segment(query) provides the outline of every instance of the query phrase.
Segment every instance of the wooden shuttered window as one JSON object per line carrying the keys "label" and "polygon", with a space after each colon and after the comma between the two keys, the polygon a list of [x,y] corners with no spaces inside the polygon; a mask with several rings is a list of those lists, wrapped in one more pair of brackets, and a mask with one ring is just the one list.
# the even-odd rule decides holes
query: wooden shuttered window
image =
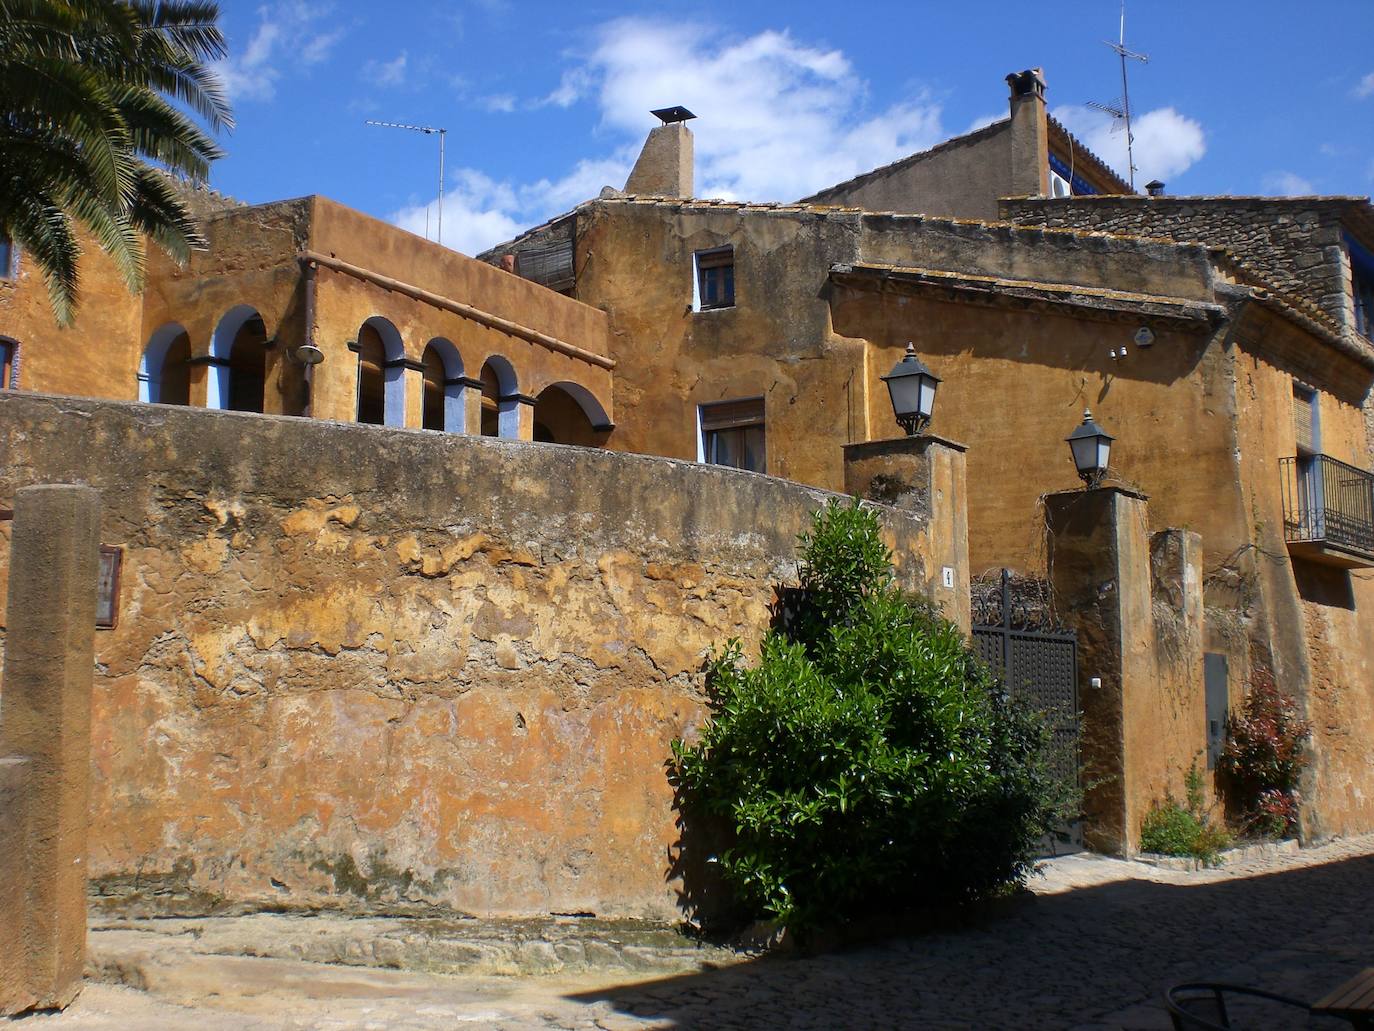
{"label": "wooden shuttered window", "polygon": [[730,401],[701,406],[701,423],[703,431],[712,431],[764,423],[764,401],[762,397]]}
{"label": "wooden shuttered window", "polygon": [[701,426],[703,455],[707,463],[760,472],[766,472],[765,428],[764,423],[764,398],[758,398],[735,400],[701,406],[699,412]]}
{"label": "wooden shuttered window", "polygon": [[733,245],[694,253],[697,281],[697,298],[700,310],[734,307],[735,301],[734,274],[734,256]]}
{"label": "wooden shuttered window", "polygon": [[1295,436],[1299,452],[1311,454],[1317,452],[1319,440],[1317,428],[1318,404],[1315,390],[1293,383],[1293,415]]}

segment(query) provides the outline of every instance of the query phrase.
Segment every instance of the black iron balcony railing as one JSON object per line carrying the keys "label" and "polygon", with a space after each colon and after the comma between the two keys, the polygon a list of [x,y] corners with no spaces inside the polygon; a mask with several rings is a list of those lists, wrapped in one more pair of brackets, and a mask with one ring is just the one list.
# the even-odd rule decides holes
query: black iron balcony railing
{"label": "black iron balcony railing", "polygon": [[1281,459],[1285,539],[1291,543],[1309,543],[1352,553],[1374,561],[1374,474],[1323,455],[1313,455]]}

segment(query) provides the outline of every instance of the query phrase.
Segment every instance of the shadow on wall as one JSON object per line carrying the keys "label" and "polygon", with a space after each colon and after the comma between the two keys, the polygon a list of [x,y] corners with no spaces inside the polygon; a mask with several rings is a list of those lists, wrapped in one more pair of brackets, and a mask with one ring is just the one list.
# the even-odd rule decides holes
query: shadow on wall
{"label": "shadow on wall", "polygon": [[1351,573],[1345,569],[1319,565],[1296,558],[1291,563],[1298,591],[1304,601],[1314,604],[1345,609],[1352,612],[1356,609]]}

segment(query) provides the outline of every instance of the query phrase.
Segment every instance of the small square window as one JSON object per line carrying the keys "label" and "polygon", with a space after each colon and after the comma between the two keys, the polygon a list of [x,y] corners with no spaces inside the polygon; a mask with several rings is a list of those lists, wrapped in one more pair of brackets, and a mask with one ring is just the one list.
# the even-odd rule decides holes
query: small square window
{"label": "small square window", "polygon": [[732,307],[735,303],[734,280],[734,258],[732,245],[694,253],[696,276],[696,310],[700,311]]}
{"label": "small square window", "polygon": [[17,261],[18,253],[17,248],[9,237],[0,233],[0,279],[14,279],[17,274]]}
{"label": "small square window", "polygon": [[699,406],[702,458],[707,463],[762,473],[766,471],[766,458],[764,412],[764,399],[760,397]]}

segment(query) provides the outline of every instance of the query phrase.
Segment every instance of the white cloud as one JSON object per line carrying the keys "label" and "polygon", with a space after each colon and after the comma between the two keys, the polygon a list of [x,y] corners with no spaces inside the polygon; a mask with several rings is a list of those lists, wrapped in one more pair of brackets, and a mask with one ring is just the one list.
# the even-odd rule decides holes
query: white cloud
{"label": "white cloud", "polygon": [[495,113],[513,113],[516,108],[516,98],[510,94],[496,94],[488,96],[479,99],[478,103],[484,110]]}
{"label": "white cloud", "polygon": [[652,124],[646,109],[680,103],[696,113],[697,192],[702,195],[763,200],[791,200],[939,141],[939,107],[923,96],[876,114],[865,111],[866,87],[843,52],[806,45],[785,32],[765,31],[744,39],[730,39],[690,25],[625,18],[602,28],[595,48],[582,67],[592,80],[604,129],[638,141]]}
{"label": "white cloud", "polygon": [[241,52],[215,63],[214,68],[233,102],[270,101],[275,97],[282,66],[310,66],[326,61],[334,45],[344,36],[344,28],[321,32],[318,24],[332,9],[327,5],[307,3],[303,0],[286,0],[273,5],[258,8],[258,24]]}
{"label": "white cloud", "polygon": [[405,84],[408,54],[404,49],[394,58],[385,62],[372,59],[365,63],[362,73],[364,78],[379,87],[393,87]]}
{"label": "white cloud", "polygon": [[1261,183],[1266,193],[1279,196],[1312,196],[1318,192],[1309,180],[1289,171],[1282,171],[1267,174]]}
{"label": "white cloud", "polygon": [[1364,76],[1354,88],[1352,92],[1357,99],[1364,99],[1374,96],[1374,72],[1371,72]]}
{"label": "white cloud", "polygon": [[[1132,119],[1137,183],[1155,179],[1167,180],[1184,172],[1204,156],[1206,149],[1205,135],[1201,123],[1180,113],[1170,106],[1149,111]],[[1071,105],[1056,108],[1052,114],[1099,157],[1125,178],[1128,164],[1126,135],[1111,116],[1088,107]]]}
{"label": "white cloud", "polygon": [[[648,130],[655,124],[648,110],[681,103],[700,117],[694,124],[697,195],[761,201],[792,200],[945,139],[938,105],[922,93],[877,112],[867,109],[867,85],[841,51],[807,44],[785,32],[767,31],[745,38],[729,38],[699,26],[624,18],[600,27],[587,54],[562,73],[558,86],[544,97],[512,102],[518,108],[595,103],[599,118],[598,136],[606,141],[602,154],[582,160],[563,176],[522,182],[495,182],[473,169],[460,170],[445,198],[444,243],[474,253],[593,196],[604,186],[622,187]],[[396,212],[391,219],[411,230],[424,231],[425,203]],[[486,100],[490,109],[506,110],[502,96]]]}

